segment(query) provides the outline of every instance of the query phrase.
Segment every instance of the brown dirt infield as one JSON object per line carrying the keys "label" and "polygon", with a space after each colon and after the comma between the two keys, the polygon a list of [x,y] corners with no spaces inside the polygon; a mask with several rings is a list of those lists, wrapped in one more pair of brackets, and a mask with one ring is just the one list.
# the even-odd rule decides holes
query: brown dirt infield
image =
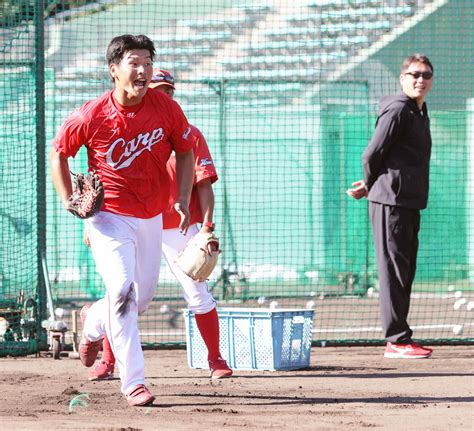
{"label": "brown dirt infield", "polygon": [[[188,369],[185,350],[145,351],[147,383],[157,398],[153,406],[142,408],[130,408],[119,394],[119,379],[102,382],[87,381],[87,370],[76,360],[65,358],[54,360],[49,356],[0,359],[2,382],[0,388],[0,430],[114,430],[251,430],[255,429],[292,430],[365,430],[369,428],[385,430],[438,430],[447,431],[473,429],[474,379],[472,346],[437,346],[431,359],[423,360],[395,360],[383,359],[383,347],[338,347],[312,348],[311,368],[294,371],[236,371],[233,378],[220,381],[210,381],[205,370]],[[87,405],[77,405],[69,412],[70,401],[84,392],[91,398]]]}

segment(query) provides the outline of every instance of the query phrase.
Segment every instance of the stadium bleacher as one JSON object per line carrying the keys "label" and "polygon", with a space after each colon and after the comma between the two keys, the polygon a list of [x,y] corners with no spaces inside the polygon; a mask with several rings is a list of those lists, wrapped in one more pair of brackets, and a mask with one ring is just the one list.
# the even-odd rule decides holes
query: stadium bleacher
{"label": "stadium bleacher", "polygon": [[[264,76],[272,77],[279,74],[272,69],[281,70],[286,69],[298,76],[313,75],[299,70],[319,64],[335,64],[345,61],[351,56],[368,47],[416,12],[416,5],[412,2],[388,2],[381,0],[356,0],[345,2],[326,0],[307,2],[306,9],[299,7],[296,13],[291,9],[274,7],[264,11],[266,17],[250,29],[250,33],[236,38],[233,49],[224,50],[219,49],[214,52],[216,68],[209,73],[211,77],[225,75],[237,79],[255,76],[253,70],[258,70],[261,77],[264,69]],[[316,75],[320,78],[324,76],[324,71]]]}
{"label": "stadium bleacher", "polygon": [[[274,92],[264,82],[287,78],[319,81],[324,79],[328,71],[349,62],[351,58],[372,45],[403,23],[406,18],[416,15],[418,2],[410,0],[349,0],[345,3],[338,0],[314,0],[292,7],[290,3],[276,3],[272,6],[248,4],[226,9],[221,13],[204,16],[200,19],[178,19],[169,29],[163,28],[155,34],[150,35],[157,48],[156,62],[163,68],[172,71],[178,80],[199,81],[222,79],[242,81],[259,78],[258,86],[263,86],[260,91],[256,91],[260,98],[274,98]],[[60,81],[80,78],[84,81],[109,78],[102,53],[92,54],[87,62],[70,66],[58,71],[56,91],[67,91],[71,88]],[[188,84],[179,96],[190,103],[197,99],[191,95],[193,91],[199,91],[200,85]],[[231,99],[241,97],[241,92],[237,90],[230,93]]]}

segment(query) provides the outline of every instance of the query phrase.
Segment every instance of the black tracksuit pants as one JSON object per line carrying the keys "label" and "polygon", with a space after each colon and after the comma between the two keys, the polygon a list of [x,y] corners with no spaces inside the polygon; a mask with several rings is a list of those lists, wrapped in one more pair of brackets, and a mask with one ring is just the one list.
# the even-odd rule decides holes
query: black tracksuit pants
{"label": "black tracksuit pants", "polygon": [[416,209],[411,209],[380,204],[369,201],[369,213],[372,224],[378,271],[380,290],[380,310],[382,326],[386,340],[395,343],[403,343],[410,342],[413,333],[407,322],[412,284],[415,276],[418,245],[418,235],[420,224],[420,211]]}

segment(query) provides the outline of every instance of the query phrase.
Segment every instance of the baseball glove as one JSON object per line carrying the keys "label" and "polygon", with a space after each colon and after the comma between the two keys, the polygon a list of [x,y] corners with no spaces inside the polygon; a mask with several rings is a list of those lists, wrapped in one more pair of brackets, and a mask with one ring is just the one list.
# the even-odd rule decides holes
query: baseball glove
{"label": "baseball glove", "polygon": [[85,219],[91,217],[100,211],[104,197],[104,191],[102,183],[99,176],[95,172],[91,172],[86,175],[80,173],[76,174],[72,174],[75,178],[74,190],[72,194],[69,198],[67,210],[74,215],[82,219]]}
{"label": "baseball glove", "polygon": [[177,266],[187,275],[194,280],[199,282],[204,281],[209,278],[210,275],[216,266],[220,252],[219,247],[219,240],[213,233],[197,233],[187,244],[183,251],[178,256],[176,260]]}

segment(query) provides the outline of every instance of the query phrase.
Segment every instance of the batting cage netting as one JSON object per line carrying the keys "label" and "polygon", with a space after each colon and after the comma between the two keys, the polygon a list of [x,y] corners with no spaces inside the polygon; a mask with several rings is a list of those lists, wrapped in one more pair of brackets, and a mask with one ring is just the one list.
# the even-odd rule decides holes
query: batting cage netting
{"label": "batting cage netting", "polygon": [[[428,98],[433,142],[428,209],[423,210],[417,273],[413,289],[409,321],[419,340],[435,342],[474,342],[474,180],[473,9],[472,0],[97,0],[5,0],[0,7],[0,165],[1,169],[0,218],[0,355],[27,354],[47,347],[49,325],[64,321],[70,329],[73,310],[104,296],[105,288],[95,268],[90,249],[83,243],[83,223],[64,210],[54,190],[47,160],[53,136],[70,112],[113,87],[104,55],[110,38],[124,33],[145,34],[153,40],[158,54],[153,64],[175,75],[176,98],[189,120],[204,133],[220,178],[214,186],[216,231],[223,251],[209,284],[220,307],[314,308],[313,343],[375,343],[383,340],[378,307],[378,283],[367,202],[350,199],[344,191],[362,177],[361,156],[374,130],[378,98],[399,91],[400,62],[411,53],[425,53],[434,65],[434,83]],[[149,346],[184,344],[185,337],[182,290],[164,261],[152,308],[140,318],[142,342]],[[87,155],[84,148],[70,164],[73,172],[87,171]],[[65,331],[64,342],[71,344],[70,331]]]}

